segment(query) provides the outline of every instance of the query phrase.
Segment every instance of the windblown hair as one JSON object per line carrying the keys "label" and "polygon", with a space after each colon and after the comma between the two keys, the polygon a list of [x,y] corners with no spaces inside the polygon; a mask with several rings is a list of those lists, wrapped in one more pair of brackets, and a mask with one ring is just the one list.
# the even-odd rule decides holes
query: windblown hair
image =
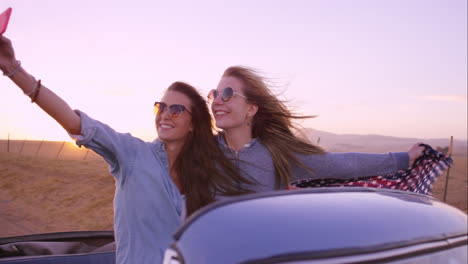
{"label": "windblown hair", "polygon": [[191,214],[200,208],[214,201],[217,194],[231,196],[249,193],[252,191],[241,188],[241,183],[253,184],[252,182],[241,176],[238,170],[231,161],[227,158],[219,147],[213,132],[214,131],[208,106],[205,100],[196,89],[188,84],[181,82],[175,82],[166,90],[179,92],[187,96],[190,100],[192,105],[191,110],[191,114],[193,129],[189,134],[181,150],[174,163],[174,167],[177,174],[181,181],[183,190],[186,196],[186,202],[187,216]]}
{"label": "windblown hair", "polygon": [[255,70],[241,66],[232,66],[225,70],[223,76],[236,78],[243,82],[243,92],[249,103],[257,105],[258,109],[252,121],[252,136],[259,139],[266,146],[270,153],[275,167],[276,183],[277,188],[289,185],[291,170],[293,164],[312,172],[314,168],[307,168],[296,158],[295,153],[304,154],[325,154],[323,149],[295,135],[293,131],[299,127],[292,120],[310,118],[313,116],[308,116],[296,115],[289,110],[284,102],[278,99],[271,91],[266,83],[265,78],[261,77]]}

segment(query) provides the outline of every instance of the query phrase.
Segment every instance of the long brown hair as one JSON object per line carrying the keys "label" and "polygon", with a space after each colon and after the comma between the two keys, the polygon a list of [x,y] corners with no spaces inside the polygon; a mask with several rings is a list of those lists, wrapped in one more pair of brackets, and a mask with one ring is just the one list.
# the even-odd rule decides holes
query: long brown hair
{"label": "long brown hair", "polygon": [[225,70],[223,76],[238,78],[243,84],[243,92],[249,103],[257,105],[258,109],[252,121],[252,136],[259,139],[268,149],[271,155],[275,167],[276,183],[277,187],[287,186],[290,181],[291,165],[294,164],[312,172],[313,168],[307,168],[296,158],[295,153],[306,154],[325,154],[323,149],[295,135],[293,131],[299,128],[293,121],[293,119],[301,119],[313,117],[311,116],[298,115],[291,112],[283,101],[279,100],[272,92],[266,83],[265,79],[261,76],[253,69],[241,66],[232,66]]}
{"label": "long brown hair", "polygon": [[251,192],[240,187],[242,183],[252,184],[252,182],[241,176],[231,160],[227,159],[218,145],[213,132],[214,131],[208,106],[205,100],[195,88],[188,84],[181,82],[175,82],[166,90],[179,92],[185,95],[190,99],[192,107],[191,114],[193,129],[189,134],[181,150],[174,163],[175,170],[181,181],[183,190],[186,196],[186,203],[187,215],[191,214],[198,209],[214,201],[217,194],[229,196],[244,194]]}

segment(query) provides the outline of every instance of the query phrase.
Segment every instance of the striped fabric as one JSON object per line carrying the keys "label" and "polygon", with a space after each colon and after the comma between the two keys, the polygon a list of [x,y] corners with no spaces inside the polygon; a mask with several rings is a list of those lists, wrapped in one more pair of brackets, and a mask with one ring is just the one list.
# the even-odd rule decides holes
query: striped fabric
{"label": "striped fabric", "polygon": [[408,191],[428,195],[432,195],[432,190],[433,184],[439,176],[441,176],[444,170],[451,166],[453,162],[451,158],[435,150],[428,145],[422,144],[425,148],[422,156],[415,161],[412,167],[406,170],[401,170],[393,174],[361,178],[347,179],[309,179],[292,182],[289,189],[321,187],[357,186],[366,187],[384,188]]}

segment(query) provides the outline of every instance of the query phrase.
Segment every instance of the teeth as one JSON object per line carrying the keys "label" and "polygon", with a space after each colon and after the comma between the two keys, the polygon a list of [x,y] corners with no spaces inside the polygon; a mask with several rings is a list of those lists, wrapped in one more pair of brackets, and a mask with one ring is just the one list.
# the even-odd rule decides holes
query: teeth
{"label": "teeth", "polygon": [[224,111],[215,111],[215,115],[219,115],[226,114],[226,112]]}
{"label": "teeth", "polygon": [[172,128],[172,126],[161,124],[161,127],[164,128]]}

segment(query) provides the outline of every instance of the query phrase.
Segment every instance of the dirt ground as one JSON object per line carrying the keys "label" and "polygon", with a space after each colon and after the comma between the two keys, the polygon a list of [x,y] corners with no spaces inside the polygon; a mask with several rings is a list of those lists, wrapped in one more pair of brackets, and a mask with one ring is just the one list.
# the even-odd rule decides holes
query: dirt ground
{"label": "dirt ground", "polygon": [[[112,230],[113,224],[113,210],[114,180],[108,171],[108,167],[104,161],[93,154],[86,154],[86,150],[81,150],[72,157],[71,153],[65,155],[60,159],[55,158],[59,147],[54,145],[53,151],[49,149],[50,155],[36,155],[37,145],[32,152],[12,153],[0,152],[0,237],[4,237],[40,233],[86,230]],[[451,169],[446,202],[466,212],[467,208],[468,165],[466,156],[454,156],[454,165]],[[443,201],[446,173],[436,182],[433,191],[436,198]],[[46,149],[40,150],[45,153]],[[89,155],[84,160],[85,155]]]}

